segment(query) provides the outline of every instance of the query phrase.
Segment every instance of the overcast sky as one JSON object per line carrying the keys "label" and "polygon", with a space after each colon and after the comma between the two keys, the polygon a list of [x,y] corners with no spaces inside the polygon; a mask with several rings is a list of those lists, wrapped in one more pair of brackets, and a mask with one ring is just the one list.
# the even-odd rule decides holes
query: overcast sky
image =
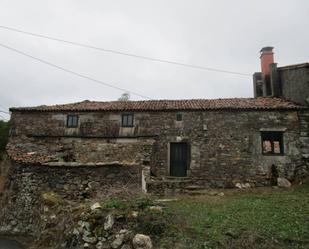
{"label": "overcast sky", "polygon": [[[50,0],[0,0],[0,25],[109,49],[146,56],[249,74],[259,71],[259,50],[264,46],[275,46],[275,59],[279,66],[309,61],[309,0],[303,0],[137,0]],[[0,29],[0,44],[6,45],[71,70],[114,85],[118,87],[127,89],[155,99],[220,98],[233,97],[253,97],[252,77],[228,74],[194,69],[107,53],[48,40]],[[0,47],[0,109],[6,109],[11,106],[29,106],[45,104],[65,103],[86,100],[116,100],[123,92],[72,75]],[[132,100],[142,99],[137,96],[131,95]]]}

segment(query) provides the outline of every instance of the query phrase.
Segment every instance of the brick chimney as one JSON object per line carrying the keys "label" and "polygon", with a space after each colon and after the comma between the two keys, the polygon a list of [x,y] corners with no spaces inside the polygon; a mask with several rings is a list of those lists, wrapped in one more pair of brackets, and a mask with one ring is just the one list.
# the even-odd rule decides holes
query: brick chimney
{"label": "brick chimney", "polygon": [[270,75],[270,64],[274,63],[273,48],[274,47],[263,47],[260,51],[261,55],[260,56],[261,64],[261,68],[262,76],[265,76],[263,77]]}

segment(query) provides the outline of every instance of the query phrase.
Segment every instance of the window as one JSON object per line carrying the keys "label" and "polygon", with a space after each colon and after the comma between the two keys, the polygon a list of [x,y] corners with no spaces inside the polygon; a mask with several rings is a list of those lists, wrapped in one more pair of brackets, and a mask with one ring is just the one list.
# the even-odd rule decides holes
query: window
{"label": "window", "polygon": [[78,127],[78,115],[67,115],[67,127],[70,128],[74,128]]}
{"label": "window", "polygon": [[177,113],[176,116],[176,121],[182,121],[182,114],[181,113]]}
{"label": "window", "polygon": [[284,154],[283,136],[283,132],[275,131],[266,131],[261,133],[262,139],[262,153],[266,155],[280,155]]}
{"label": "window", "polygon": [[123,114],[122,117],[122,127],[132,127],[133,125],[133,114]]}

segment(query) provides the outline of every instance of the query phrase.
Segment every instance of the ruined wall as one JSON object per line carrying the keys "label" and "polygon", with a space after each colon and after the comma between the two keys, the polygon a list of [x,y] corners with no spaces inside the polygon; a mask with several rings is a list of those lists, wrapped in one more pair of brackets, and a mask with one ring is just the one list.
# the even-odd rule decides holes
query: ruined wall
{"label": "ruined wall", "polygon": [[[59,160],[61,154],[71,150],[76,162],[86,163],[91,161],[98,162],[128,161],[151,166],[152,175],[160,179],[169,176],[169,147],[171,142],[187,142],[190,146],[191,155],[187,172],[188,176],[196,179],[196,183],[218,187],[229,187],[236,181],[249,182],[259,186],[269,184],[270,169],[272,165],[276,166],[280,176],[293,180],[296,170],[306,164],[304,155],[309,154],[309,149],[305,147],[308,136],[305,126],[308,122],[306,118],[301,118],[297,111],[282,110],[274,111],[220,111],[188,111],[180,112],[183,116],[182,121],[176,121],[176,112],[134,112],[134,127],[126,128],[120,127],[121,113],[97,112],[87,113],[83,112],[77,113],[80,118],[79,128],[65,128],[66,113],[13,113],[12,122],[15,129],[16,139],[35,140],[56,153]],[[261,134],[262,129],[278,131],[283,131],[284,155],[262,155]],[[112,133],[101,133],[111,121],[115,128]],[[87,137],[80,127],[84,126],[84,121],[89,123],[93,122],[87,129]],[[53,150],[53,146],[62,147],[62,151],[58,148]],[[69,150],[67,146],[73,147]],[[23,134],[28,136],[23,138]]]}
{"label": "ruined wall", "polygon": [[0,234],[6,233],[15,234],[35,234],[40,227],[41,217],[38,216],[42,207],[42,194],[52,192],[56,193],[61,199],[78,203],[86,200],[90,201],[101,200],[109,196],[125,195],[129,195],[139,194],[141,190],[141,170],[139,166],[123,166],[115,165],[96,167],[58,167],[13,165],[11,167],[9,176],[6,182],[5,191],[1,193],[0,228]]}
{"label": "ruined wall", "polygon": [[282,97],[288,100],[290,100],[300,104],[305,105],[303,106],[309,105],[309,66],[305,67],[299,68],[283,69],[285,68],[281,69],[279,67],[279,72],[281,81],[282,93]]}

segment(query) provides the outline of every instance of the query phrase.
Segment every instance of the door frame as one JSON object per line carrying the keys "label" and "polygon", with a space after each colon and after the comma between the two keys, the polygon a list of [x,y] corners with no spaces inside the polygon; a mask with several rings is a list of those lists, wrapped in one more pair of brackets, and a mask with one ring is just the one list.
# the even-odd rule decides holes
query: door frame
{"label": "door frame", "polygon": [[185,140],[186,141],[174,141],[168,142],[167,147],[168,147],[167,150],[167,171],[168,177],[173,177],[175,176],[171,176],[171,144],[183,143],[187,144],[187,154],[186,171],[186,176],[184,177],[189,177],[190,175],[190,168],[191,154],[190,145],[189,141]]}

